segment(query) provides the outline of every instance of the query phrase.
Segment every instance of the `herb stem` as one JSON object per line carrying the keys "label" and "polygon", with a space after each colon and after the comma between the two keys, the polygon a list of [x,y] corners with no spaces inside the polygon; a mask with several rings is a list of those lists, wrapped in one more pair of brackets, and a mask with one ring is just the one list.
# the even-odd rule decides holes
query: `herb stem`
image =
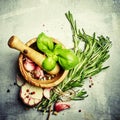
{"label": "herb stem", "polygon": [[[89,77],[93,76],[97,74],[103,70],[109,67],[110,66],[103,67],[103,63],[110,57],[109,52],[109,50],[112,45],[112,44],[108,37],[105,37],[102,35],[98,37],[97,38],[95,33],[94,32],[92,36],[86,34],[84,30],[83,28],[81,33],[80,29],[78,29],[76,24],[76,20],[74,20],[72,15],[69,10],[67,14],[66,12],[65,15],[71,26],[72,35],[74,46],[74,52],[79,59],[79,62],[73,69],[69,70],[69,72],[66,78],[57,86],[53,88],[50,100],[47,100],[43,99],[42,104],[39,105],[39,107],[47,108],[46,109],[46,110],[56,101],[59,99],[59,95],[60,97],[63,93],[64,92],[70,89],[78,88],[80,89],[79,92],[71,99],[77,100],[81,100],[87,97],[87,92],[83,90],[81,90],[82,87],[85,79]],[[83,50],[80,46],[81,41],[85,43],[84,48]]]}

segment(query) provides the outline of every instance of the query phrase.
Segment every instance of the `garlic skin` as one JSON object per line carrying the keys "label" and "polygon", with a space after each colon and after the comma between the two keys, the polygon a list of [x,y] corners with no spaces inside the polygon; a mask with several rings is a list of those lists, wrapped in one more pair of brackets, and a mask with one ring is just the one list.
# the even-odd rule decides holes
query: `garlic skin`
{"label": "garlic skin", "polygon": [[55,107],[54,107],[56,112],[59,112],[64,110],[70,108],[70,104],[69,104],[65,102],[57,102],[55,103]]}
{"label": "garlic skin", "polygon": [[28,58],[26,58],[23,64],[25,69],[29,72],[33,71],[35,68],[35,63],[33,62]]}
{"label": "garlic skin", "polygon": [[38,66],[36,66],[34,70],[34,74],[33,72],[35,78],[40,79],[38,78],[43,78],[44,77],[44,73],[42,69]]}
{"label": "garlic skin", "polygon": [[45,88],[43,93],[45,98],[47,98],[49,101],[50,98],[50,94],[51,88]]}

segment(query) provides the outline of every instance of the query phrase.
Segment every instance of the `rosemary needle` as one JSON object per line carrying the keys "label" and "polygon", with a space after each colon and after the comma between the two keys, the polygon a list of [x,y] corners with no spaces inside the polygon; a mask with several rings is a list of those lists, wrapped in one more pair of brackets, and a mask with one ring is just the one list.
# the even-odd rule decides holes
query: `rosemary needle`
{"label": "rosemary needle", "polygon": [[[67,76],[62,83],[55,87],[54,88],[51,92],[51,96],[50,100],[47,100],[43,99],[39,105],[38,104],[37,108],[42,108],[45,110],[49,108],[55,101],[59,100],[61,94],[59,94],[59,91],[65,92],[65,91],[76,88],[76,87],[80,89],[77,91],[76,92],[75,96],[72,97],[71,100],[83,100],[86,96],[87,98],[87,93],[82,87],[84,84],[85,79],[97,74],[103,70],[108,68],[110,66],[103,66],[104,62],[110,57],[109,50],[112,45],[111,41],[110,41],[109,37],[104,37],[103,35],[99,36],[96,36],[96,33],[93,33],[91,36],[85,33],[84,29],[81,30],[77,28],[76,20],[74,20],[73,16],[69,10],[65,15],[70,24],[72,33],[73,40],[74,46],[73,52],[79,57],[79,62],[74,68],[70,70]],[[80,43],[83,42],[84,42],[84,49],[80,48]],[[58,92],[55,92],[56,91]]]}

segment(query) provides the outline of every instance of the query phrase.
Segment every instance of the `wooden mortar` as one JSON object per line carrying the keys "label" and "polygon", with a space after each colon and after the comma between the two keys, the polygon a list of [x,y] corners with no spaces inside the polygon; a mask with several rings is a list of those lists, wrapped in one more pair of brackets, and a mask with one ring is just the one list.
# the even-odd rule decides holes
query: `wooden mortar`
{"label": "wooden mortar", "polygon": [[[8,45],[12,48],[19,50],[20,52],[19,59],[18,57],[19,62],[19,66],[21,73],[25,79],[26,81],[35,86],[41,87],[43,88],[47,88],[51,87],[56,86],[64,80],[68,73],[68,70],[64,70],[57,65],[54,70],[53,70],[48,73],[51,74],[55,74],[57,75],[53,78],[49,80],[42,80],[44,81],[37,79],[33,78],[29,72],[25,70],[23,63],[23,59],[25,55],[26,56],[28,57],[38,65],[41,67],[41,64],[45,58],[45,55],[41,54],[43,53],[38,52],[34,49],[33,45],[36,46],[36,44],[35,44],[37,39],[35,38],[32,39],[25,44],[21,42],[18,38],[19,37],[13,36],[9,39],[8,44]],[[56,43],[60,43],[59,41],[53,38],[53,42]],[[57,72],[53,72],[56,71],[57,68]]]}

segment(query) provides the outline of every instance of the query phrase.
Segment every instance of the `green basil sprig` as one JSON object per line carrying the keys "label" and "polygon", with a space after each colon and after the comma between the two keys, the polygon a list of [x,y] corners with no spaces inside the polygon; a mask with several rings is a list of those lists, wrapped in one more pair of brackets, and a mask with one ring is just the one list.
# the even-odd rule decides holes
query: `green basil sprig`
{"label": "green basil sprig", "polygon": [[79,61],[78,62],[78,58],[74,53],[74,52],[68,49],[63,48],[61,44],[56,44],[54,43],[52,38],[47,36],[43,33],[39,34],[39,35],[37,39],[37,46],[39,50],[46,54],[46,56],[47,56],[45,60],[43,61],[42,66],[46,71],[51,71],[56,66],[57,62],[58,62],[63,69],[68,70],[73,68],[77,65]]}

